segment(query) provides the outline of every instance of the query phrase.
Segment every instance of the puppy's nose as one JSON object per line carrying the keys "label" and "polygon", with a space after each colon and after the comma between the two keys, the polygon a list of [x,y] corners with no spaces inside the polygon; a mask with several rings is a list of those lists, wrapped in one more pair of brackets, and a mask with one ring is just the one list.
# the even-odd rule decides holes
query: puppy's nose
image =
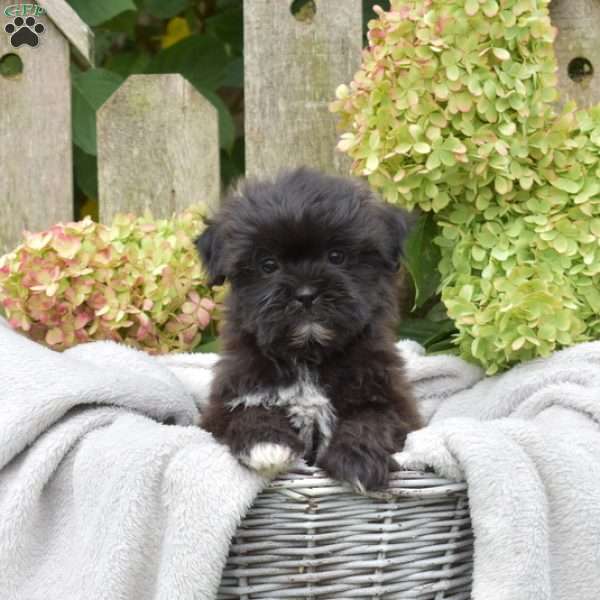
{"label": "puppy's nose", "polygon": [[296,292],[295,296],[298,301],[302,303],[305,308],[310,308],[317,297],[318,293],[316,289],[312,287],[308,286],[301,286]]}

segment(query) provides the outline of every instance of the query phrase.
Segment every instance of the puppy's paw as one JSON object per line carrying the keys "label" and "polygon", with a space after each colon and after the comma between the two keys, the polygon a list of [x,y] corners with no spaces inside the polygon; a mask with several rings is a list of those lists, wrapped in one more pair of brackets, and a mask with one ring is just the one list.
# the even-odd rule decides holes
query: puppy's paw
{"label": "puppy's paw", "polygon": [[357,491],[362,493],[368,490],[380,490],[386,488],[388,483],[390,470],[394,463],[393,459],[384,451],[378,448],[356,448],[348,446],[338,445],[328,448],[323,456],[318,462],[318,466],[327,472],[330,477],[348,483]]}
{"label": "puppy's paw", "polygon": [[240,456],[240,461],[251,469],[257,472],[261,475],[270,478],[288,470],[300,456],[293,449],[288,446],[280,444],[268,442],[261,442],[252,447],[246,455]]}

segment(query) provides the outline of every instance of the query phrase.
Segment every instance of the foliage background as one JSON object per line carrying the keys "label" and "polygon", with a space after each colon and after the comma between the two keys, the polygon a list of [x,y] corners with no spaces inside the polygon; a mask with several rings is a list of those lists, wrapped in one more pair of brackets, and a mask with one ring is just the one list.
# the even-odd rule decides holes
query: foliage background
{"label": "foliage background", "polygon": [[[76,217],[80,219],[87,215],[97,220],[98,206],[95,118],[96,111],[129,75],[147,73],[180,73],[214,104],[219,113],[222,185],[224,189],[232,179],[244,174],[243,0],[67,0],[83,20],[92,27],[96,38],[96,68],[83,70],[76,64],[72,64],[73,100],[73,126]],[[432,219],[422,218],[417,223],[407,247],[407,265],[415,288],[408,293],[407,306],[414,309],[403,320],[398,335],[415,339],[432,351],[450,349],[454,326],[447,318],[435,292],[439,283],[438,263],[439,255],[432,241],[436,231]],[[364,45],[366,41],[367,23],[376,16],[372,7],[377,4],[385,10],[389,9],[389,0],[363,0]],[[288,1],[293,12],[310,10],[311,0],[273,0]]]}
{"label": "foliage background", "polygon": [[96,38],[96,68],[83,71],[76,64],[72,64],[74,158],[76,213],[78,218],[88,215],[97,218],[97,181],[95,116],[98,109],[129,75],[147,73],[181,73],[217,108],[219,116],[222,175],[225,184],[244,172],[243,123],[243,26],[241,0],[101,0],[69,0],[82,19],[92,27]]}
{"label": "foliage background", "polygon": [[[96,38],[96,68],[83,71],[76,64],[72,65],[74,157],[77,216],[97,216],[97,185],[95,115],[98,109],[129,75],[148,73],[180,73],[214,104],[219,114],[222,178],[224,186],[244,172],[244,147],[243,126],[244,104],[243,81],[243,0],[68,0],[71,5],[85,22],[92,27]],[[388,7],[389,1],[363,0],[364,25],[374,16],[372,8],[374,4]],[[306,10],[310,0],[296,0],[290,4],[294,11]]]}

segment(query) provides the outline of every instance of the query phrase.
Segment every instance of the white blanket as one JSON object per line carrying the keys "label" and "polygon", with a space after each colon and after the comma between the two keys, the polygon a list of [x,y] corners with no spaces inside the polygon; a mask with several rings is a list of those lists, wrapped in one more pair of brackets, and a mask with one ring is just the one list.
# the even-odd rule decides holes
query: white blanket
{"label": "white blanket", "polygon": [[[7,600],[145,600],[149,599],[206,600],[215,598],[232,533],[263,482],[236,462],[209,434],[192,425],[199,415],[194,400],[201,400],[207,386],[192,386],[200,391],[195,397],[168,368],[143,353],[108,342],[81,345],[60,355],[24,338],[0,322],[0,599]],[[198,354],[194,359],[202,382],[204,357]]]}
{"label": "white blanket", "polygon": [[406,342],[399,344],[407,361],[409,376],[430,418],[429,426],[409,436],[404,452],[396,456],[404,468],[419,469],[430,466],[446,478],[467,479],[475,541],[473,596],[474,600],[598,600],[600,596],[600,342],[583,344],[519,366],[504,374],[486,379],[479,369],[450,356],[426,357],[418,345]]}
{"label": "white blanket", "polygon": [[[86,344],[59,355],[23,338],[0,322],[0,599],[5,600],[77,600],[214,599],[234,528],[264,482],[241,466],[207,434],[193,425],[207,396],[215,355],[181,355],[156,358],[109,342]],[[474,599],[479,600],[598,600],[600,590],[600,343],[582,345],[485,380],[481,371],[454,357],[426,357],[412,341],[399,344],[423,414],[432,420],[430,426],[409,436],[406,451],[396,457],[406,468],[434,467],[442,476],[468,480],[475,541]]]}

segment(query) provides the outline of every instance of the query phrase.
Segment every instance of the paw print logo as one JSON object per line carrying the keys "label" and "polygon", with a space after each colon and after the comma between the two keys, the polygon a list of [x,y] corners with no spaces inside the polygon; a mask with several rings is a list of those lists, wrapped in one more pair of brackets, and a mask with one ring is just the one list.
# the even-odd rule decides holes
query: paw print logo
{"label": "paw print logo", "polygon": [[11,45],[16,48],[24,45],[28,45],[32,47],[37,47],[39,43],[39,35],[43,34],[45,30],[44,25],[37,22],[35,18],[29,15],[25,20],[19,16],[14,19],[12,23],[8,23],[4,28],[6,32],[11,35],[10,40]]}

